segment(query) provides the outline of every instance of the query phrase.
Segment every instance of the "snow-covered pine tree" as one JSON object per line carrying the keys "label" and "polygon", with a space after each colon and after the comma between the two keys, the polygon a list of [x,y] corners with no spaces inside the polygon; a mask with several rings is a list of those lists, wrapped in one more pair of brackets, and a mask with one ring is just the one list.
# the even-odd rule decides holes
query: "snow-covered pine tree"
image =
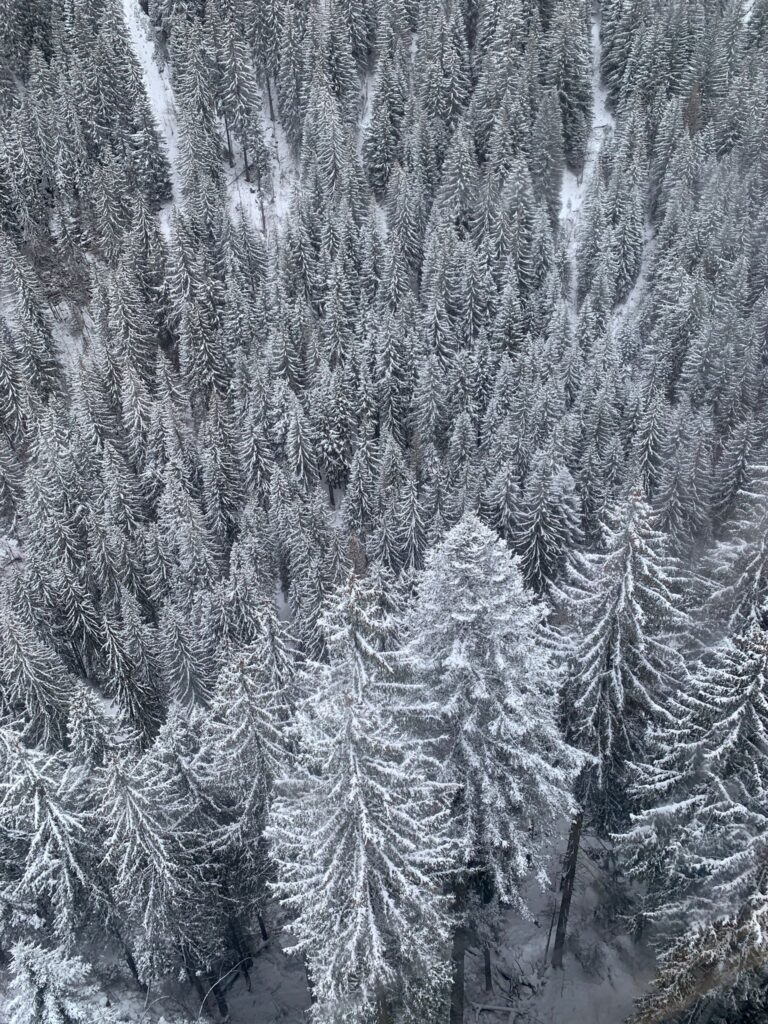
{"label": "snow-covered pine tree", "polygon": [[6,848],[0,880],[4,910],[15,909],[46,922],[48,930],[65,942],[74,941],[82,924],[87,920],[94,895],[94,866],[89,843],[97,831],[91,814],[89,786],[85,770],[60,753],[48,754],[25,746],[23,739],[12,727],[5,726],[0,733],[0,764],[2,771],[0,790],[0,828],[10,847]]}
{"label": "snow-covered pine tree", "polygon": [[297,720],[298,758],[280,782],[268,829],[277,870],[274,893],[293,912],[290,927],[298,942],[291,948],[305,956],[314,999],[313,1014],[318,1021],[366,1021],[406,1006],[417,990],[435,989],[435,999],[448,977],[445,960],[449,918],[439,879],[455,860],[454,845],[450,837],[446,785],[434,781],[435,765],[393,715],[387,693],[393,674],[387,651],[399,626],[388,605],[395,591],[394,580],[382,570],[374,568],[371,577],[351,581],[340,590],[322,619],[329,662],[308,666],[304,683],[308,693]]}
{"label": "snow-covered pine tree", "polygon": [[9,1011],[15,1024],[114,1024],[118,1018],[105,1004],[109,1001],[92,980],[92,966],[77,956],[68,956],[60,947],[51,947],[21,941],[14,944],[11,950],[13,975]]}
{"label": "snow-covered pine tree", "polygon": [[641,808],[619,840],[628,870],[649,885],[644,915],[657,922],[666,941],[686,933],[693,942],[696,920],[710,924],[737,913],[753,899],[760,899],[765,880],[765,810],[768,769],[768,640],[764,629],[752,622],[740,633],[725,638],[697,669],[688,692],[682,696],[677,720],[663,723],[652,735],[647,758],[637,766],[634,792]]}
{"label": "snow-covered pine tree", "polygon": [[453,825],[461,851],[453,874],[457,882],[472,880],[490,886],[499,900],[527,912],[520,885],[530,875],[543,881],[548,854],[548,834],[572,808],[570,789],[581,757],[562,740],[556,720],[557,671],[540,636],[545,612],[524,589],[518,564],[502,541],[469,512],[428,555],[425,570],[417,581],[417,596],[407,618],[407,642],[398,655],[398,670],[413,703],[412,711],[434,744],[435,756],[442,765],[441,778],[456,789],[452,807]]}
{"label": "snow-covered pine tree", "polygon": [[681,565],[670,556],[666,538],[654,525],[652,512],[639,494],[633,493],[623,506],[614,507],[606,517],[601,548],[591,553],[574,551],[569,562],[566,578],[555,590],[560,640],[557,652],[567,667],[561,698],[566,735],[593,759],[584,766],[576,792],[592,824],[605,835],[624,823],[631,806],[627,793],[629,765],[647,756],[646,734],[649,728],[673,721],[678,691],[686,682],[686,666],[679,650],[691,628],[683,606],[684,574]]}
{"label": "snow-covered pine tree", "polygon": [[734,503],[734,507],[719,539],[703,559],[702,574],[711,584],[705,588],[705,598],[702,610],[717,628],[736,632],[752,621],[766,625],[768,612],[768,533],[768,469],[760,459],[747,467],[746,477]]}
{"label": "snow-covered pine tree", "polygon": [[513,547],[520,557],[520,568],[526,585],[540,593],[545,591],[558,577],[569,553],[580,536],[579,512],[580,508],[579,497],[569,470],[554,457],[551,450],[542,450],[536,454],[526,481],[520,506],[520,516],[511,538]]}

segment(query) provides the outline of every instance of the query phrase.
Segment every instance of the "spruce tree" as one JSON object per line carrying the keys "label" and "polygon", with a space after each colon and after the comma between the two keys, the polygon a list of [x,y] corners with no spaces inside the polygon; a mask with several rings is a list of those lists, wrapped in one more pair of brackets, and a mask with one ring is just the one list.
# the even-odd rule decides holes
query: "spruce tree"
{"label": "spruce tree", "polygon": [[654,525],[652,513],[639,495],[634,494],[624,505],[613,509],[605,519],[601,547],[594,553],[573,552],[564,582],[555,590],[559,617],[563,619],[561,654],[568,668],[561,696],[566,735],[592,757],[580,776],[577,793],[588,816],[600,832],[609,833],[625,820],[631,805],[628,793],[630,763],[647,758],[648,730],[672,723],[679,691],[686,683],[686,667],[679,650],[691,628],[682,606],[685,579],[681,566],[669,555],[667,540]]}
{"label": "spruce tree", "polygon": [[388,691],[393,675],[387,652],[398,624],[385,604],[394,586],[390,578],[375,574],[372,580],[354,581],[342,589],[320,624],[326,636],[328,663],[312,667],[304,683],[308,694],[298,721],[299,755],[294,765],[281,781],[268,826],[278,873],[274,892],[292,912],[291,930],[298,940],[293,949],[305,956],[318,1019],[367,1020],[371,1014],[390,1014],[407,1005],[417,988],[439,990],[447,976],[441,955],[448,931],[447,910],[436,875],[451,864],[453,845],[449,837],[445,787],[434,781],[434,763],[409,739],[389,708]]}

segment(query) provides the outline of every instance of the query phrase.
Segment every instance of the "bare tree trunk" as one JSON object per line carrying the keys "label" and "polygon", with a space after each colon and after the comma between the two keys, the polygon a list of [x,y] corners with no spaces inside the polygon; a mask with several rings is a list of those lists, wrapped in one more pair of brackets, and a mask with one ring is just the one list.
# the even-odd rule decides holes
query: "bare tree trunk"
{"label": "bare tree trunk", "polygon": [[239,970],[245,980],[248,991],[251,991],[251,983],[249,971],[249,967],[252,963],[251,954],[248,942],[244,937],[239,926],[234,920],[230,920],[229,927],[232,945],[237,955],[239,962]]}
{"label": "bare tree trunk", "polygon": [[491,951],[489,946],[485,945],[483,950],[484,958],[484,967],[485,991],[489,993],[493,992],[492,973],[492,968]]}
{"label": "bare tree trunk", "polygon": [[227,143],[227,156],[230,169],[234,167],[234,161],[230,129],[227,117],[224,115],[224,120]]}
{"label": "bare tree trunk", "polygon": [[263,193],[261,169],[257,160],[255,167],[256,167],[257,187],[258,192],[262,227],[262,231],[266,236],[266,224]]}
{"label": "bare tree trunk", "polygon": [[573,820],[569,834],[568,842],[561,879],[561,888],[562,894],[552,957],[552,967],[557,968],[562,968],[564,947],[569,913],[575,878],[581,831],[583,820],[583,815],[581,810]]}
{"label": "bare tree trunk", "polygon": [[392,1015],[390,1009],[389,1002],[384,992],[379,992],[377,999],[377,1011],[376,1016],[377,1024],[392,1024]]}
{"label": "bare tree trunk", "polygon": [[458,883],[455,892],[455,909],[457,913],[458,923],[453,936],[452,956],[453,968],[453,981],[451,994],[450,1017],[450,1024],[464,1024],[465,984],[465,954],[467,942],[467,933],[464,919],[466,904],[466,887],[465,883]]}
{"label": "bare tree trunk", "polygon": [[259,926],[261,936],[263,941],[267,943],[269,936],[264,919],[261,914],[262,913],[257,913],[257,919]]}
{"label": "bare tree trunk", "polygon": [[123,955],[127,965],[138,986],[145,992],[147,991],[147,985],[141,980],[136,962],[130,949],[122,942],[123,950]]}
{"label": "bare tree trunk", "polygon": [[190,965],[186,965],[185,968],[188,980],[194,989],[201,1001],[201,1005],[204,1003],[206,994],[199,976],[196,972]]}
{"label": "bare tree trunk", "polygon": [[212,992],[217,1005],[218,1012],[222,1019],[227,1019],[229,1015],[228,1006],[224,993],[219,983],[222,979],[217,979],[209,974],[209,984],[212,985]]}
{"label": "bare tree trunk", "polygon": [[122,951],[124,959],[129,969],[137,984],[145,994],[148,989],[147,985],[141,980],[136,962],[128,945],[122,936],[118,928],[110,924],[110,929],[117,941]]}
{"label": "bare tree trunk", "polygon": [[274,125],[275,119],[275,114],[272,96],[272,93],[269,73],[265,77],[270,119]]}

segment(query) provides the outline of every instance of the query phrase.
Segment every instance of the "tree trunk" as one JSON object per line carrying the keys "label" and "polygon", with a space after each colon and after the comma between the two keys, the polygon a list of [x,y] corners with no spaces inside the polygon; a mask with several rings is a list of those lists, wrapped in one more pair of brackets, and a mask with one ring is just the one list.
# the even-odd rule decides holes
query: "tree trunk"
{"label": "tree trunk", "polygon": [[212,987],[212,995],[214,996],[219,1014],[222,1019],[227,1019],[229,1015],[228,1006],[222,987],[219,983],[222,979],[216,979],[209,975],[209,983]]}
{"label": "tree trunk", "polygon": [[117,927],[111,924],[110,928],[122,951],[126,963],[137,984],[144,993],[148,992],[147,985],[141,980],[135,960],[131,951]]}
{"label": "tree trunk", "polygon": [[269,74],[265,75],[266,81],[266,86],[270,119],[274,125],[275,119],[275,115]]}
{"label": "tree trunk", "polygon": [[454,905],[458,921],[453,937],[452,955],[453,969],[453,981],[451,994],[450,1017],[450,1024],[464,1024],[465,984],[465,954],[467,942],[467,931],[464,919],[465,915],[467,891],[465,883],[461,882],[456,886]]}
{"label": "tree trunk", "polygon": [[492,968],[491,951],[489,946],[485,945],[483,950],[484,956],[484,968],[485,988],[486,992],[490,993],[493,991],[492,974]]}
{"label": "tree trunk", "polygon": [[188,980],[194,989],[201,1001],[201,1008],[205,1000],[206,994],[199,976],[191,966],[186,965],[185,968]]}
{"label": "tree trunk", "polygon": [[147,991],[147,985],[141,980],[136,962],[130,949],[123,942],[123,954],[127,965],[131,973],[141,990],[145,992]]}
{"label": "tree trunk", "polygon": [[377,1003],[376,1020],[377,1024],[392,1024],[392,1016],[388,999],[384,993],[380,992],[377,997]]}
{"label": "tree trunk", "polygon": [[450,1024],[464,1024],[465,982],[465,966],[466,930],[463,925],[459,925],[454,932],[452,952],[453,970],[453,981],[451,995],[450,1018]]}
{"label": "tree trunk", "polygon": [[230,919],[229,928],[232,945],[240,963],[239,971],[243,976],[246,982],[246,986],[249,992],[251,991],[251,984],[249,972],[249,967],[252,963],[250,949],[242,934],[238,924],[234,921]]}
{"label": "tree trunk", "polygon": [[262,226],[262,231],[266,236],[266,221],[265,216],[261,169],[257,160],[255,165],[257,182],[257,188],[259,199],[260,210]]}
{"label": "tree trunk", "polygon": [[257,913],[257,919],[262,939],[264,942],[268,942],[269,936],[265,923],[264,919],[261,914],[262,913]]}
{"label": "tree trunk", "polygon": [[552,967],[557,968],[562,968],[564,947],[569,913],[575,878],[583,816],[580,811],[574,819],[571,826],[561,879],[561,888],[562,894],[552,957]]}
{"label": "tree trunk", "polygon": [[230,129],[226,116],[224,116],[224,120],[227,143],[227,151],[228,161],[230,169],[234,167],[234,161]]}

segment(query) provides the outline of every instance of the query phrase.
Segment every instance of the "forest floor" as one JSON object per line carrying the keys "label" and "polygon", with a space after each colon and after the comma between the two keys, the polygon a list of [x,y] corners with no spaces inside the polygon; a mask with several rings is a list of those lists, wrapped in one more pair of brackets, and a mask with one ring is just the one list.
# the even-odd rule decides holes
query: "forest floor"
{"label": "forest floor", "polygon": [[[626,894],[604,867],[605,849],[586,839],[579,858],[562,970],[548,964],[555,929],[550,932],[558,902],[554,884],[545,892],[532,885],[524,895],[534,916],[529,921],[511,909],[502,920],[492,956],[492,991],[486,992],[483,948],[470,944],[466,956],[466,1024],[622,1024],[637,998],[646,990],[653,972],[653,956],[646,944],[633,942],[621,913],[626,907]],[[304,1024],[310,1003],[303,961],[286,953],[279,922],[275,920],[272,937],[256,953],[247,978],[238,972],[221,980],[232,1024]],[[93,961],[100,984],[102,1006],[107,1001],[117,1020],[129,1024],[179,1024],[217,1016],[214,994],[208,993],[201,1015],[201,1000],[186,983],[171,983],[144,996],[135,986],[124,967],[99,958],[95,949]],[[551,875],[555,880],[559,873],[559,859],[552,862]],[[560,854],[564,852],[567,837],[563,833]],[[5,1023],[0,1008],[0,1024]]]}

